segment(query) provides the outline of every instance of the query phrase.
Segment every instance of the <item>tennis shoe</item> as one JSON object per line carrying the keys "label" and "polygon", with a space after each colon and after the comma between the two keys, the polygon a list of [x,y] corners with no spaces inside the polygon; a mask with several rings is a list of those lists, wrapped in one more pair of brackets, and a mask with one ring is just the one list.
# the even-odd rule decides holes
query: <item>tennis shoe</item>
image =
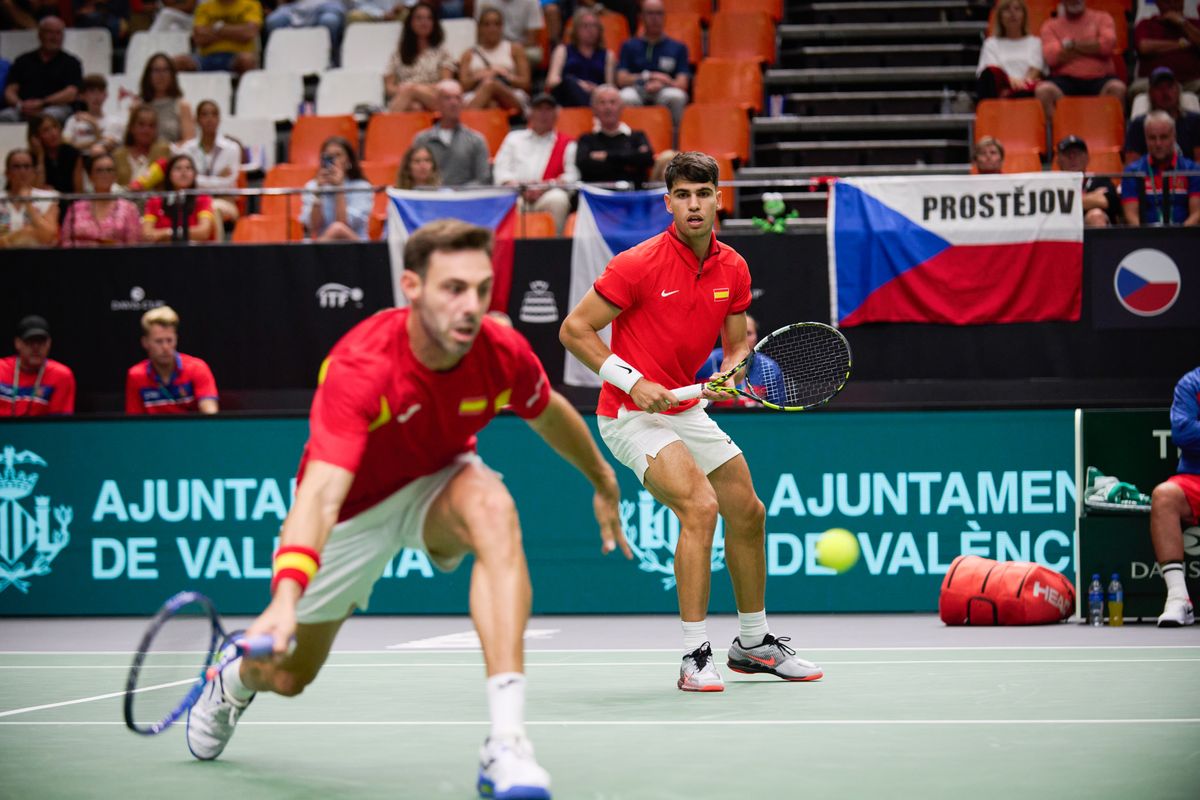
{"label": "tennis shoe", "polygon": [[193,756],[201,760],[213,760],[219,756],[232,736],[239,717],[252,701],[253,697],[243,703],[237,702],[224,691],[223,675],[219,674],[206,685],[200,698],[188,712],[186,734],[188,747]]}
{"label": "tennis shoe", "polygon": [[477,787],[480,797],[496,800],[550,800],[550,776],[536,761],[532,745],[524,735],[489,737],[482,746],[480,753],[480,766]]}
{"label": "tennis shoe", "polygon": [[1162,613],[1158,618],[1157,627],[1180,627],[1194,624],[1194,608],[1190,599],[1186,597],[1168,597]]}
{"label": "tennis shoe", "polygon": [[724,690],[723,679],[718,670],[714,661],[710,643],[706,642],[697,649],[683,656],[677,685],[680,690],[694,692],[720,692]]}
{"label": "tennis shoe", "polygon": [[744,674],[771,674],[788,681],[815,681],[823,677],[823,671],[817,665],[796,656],[796,651],[788,646],[789,637],[777,638],[768,633],[760,645],[753,647],[743,647],[739,638],[735,638],[729,649],[727,665],[733,671]]}

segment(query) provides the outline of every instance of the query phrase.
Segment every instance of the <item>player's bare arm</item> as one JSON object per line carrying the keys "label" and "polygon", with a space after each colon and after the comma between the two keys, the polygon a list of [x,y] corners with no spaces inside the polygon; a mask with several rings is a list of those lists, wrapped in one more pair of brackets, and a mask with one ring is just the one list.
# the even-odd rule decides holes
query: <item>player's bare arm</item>
{"label": "player's bare arm", "polygon": [[558,392],[551,392],[551,401],[540,415],[529,422],[530,427],[562,457],[582,473],[594,487],[593,507],[602,539],[602,551],[605,555],[619,547],[627,559],[632,558],[632,553],[624,537],[619,515],[619,490],[614,471],[601,455],[583,419],[570,403]]}
{"label": "player's bare arm", "polygon": [[[721,333],[723,356],[720,373],[724,373],[739,364],[749,352],[749,347],[747,341],[747,325],[746,314],[744,312],[727,316],[724,321]],[[724,384],[731,387],[744,379],[744,370],[731,376]],[[712,391],[706,387],[702,395],[711,399],[726,399],[728,395]]]}
{"label": "player's bare arm", "polygon": [[[594,289],[590,290],[565,319],[560,329],[560,341],[568,351],[594,372],[601,373],[601,368],[613,353],[597,333],[607,326],[621,313],[621,309],[605,300]],[[679,405],[678,400],[667,388],[641,377],[628,393],[639,409],[649,412],[660,412]]]}

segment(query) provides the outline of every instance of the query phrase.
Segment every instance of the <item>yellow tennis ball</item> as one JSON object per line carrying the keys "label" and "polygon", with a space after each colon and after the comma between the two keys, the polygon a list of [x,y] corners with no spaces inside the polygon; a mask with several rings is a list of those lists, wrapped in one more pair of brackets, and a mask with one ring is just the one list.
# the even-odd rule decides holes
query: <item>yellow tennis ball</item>
{"label": "yellow tennis ball", "polygon": [[818,540],[816,546],[816,555],[818,563],[835,571],[840,574],[850,570],[856,563],[860,554],[860,549],[858,541],[854,534],[844,528],[834,528],[826,531]]}

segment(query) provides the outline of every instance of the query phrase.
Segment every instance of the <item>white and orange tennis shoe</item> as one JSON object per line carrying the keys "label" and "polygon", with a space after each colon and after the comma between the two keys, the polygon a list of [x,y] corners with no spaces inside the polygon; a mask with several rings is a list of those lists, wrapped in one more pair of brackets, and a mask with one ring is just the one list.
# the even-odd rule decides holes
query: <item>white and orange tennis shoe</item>
{"label": "white and orange tennis shoe", "polygon": [[495,800],[550,800],[550,776],[536,761],[532,745],[524,735],[499,737],[489,737],[482,746],[480,753],[480,766],[477,787],[480,797]]}
{"label": "white and orange tennis shoe", "polygon": [[1189,597],[1168,597],[1163,610],[1157,620],[1157,627],[1180,627],[1193,625],[1195,620],[1193,605]]}
{"label": "white and orange tennis shoe", "polygon": [[755,647],[743,647],[739,638],[735,638],[728,651],[727,666],[733,671],[744,674],[771,674],[788,681],[815,681],[823,677],[823,671],[817,665],[796,656],[796,651],[786,644],[791,639],[787,637],[777,638],[768,633],[761,644]]}
{"label": "white and orange tennis shoe", "polygon": [[[253,695],[243,703],[235,700],[225,692],[223,674],[218,674],[214,680],[208,682],[200,698],[188,711],[186,730],[186,739],[189,750],[199,760],[213,760],[219,756],[231,738],[239,717],[253,700]],[[216,657],[217,662],[233,648],[232,639],[245,631],[237,631],[227,635]],[[235,667],[241,663],[239,659],[230,663]]]}
{"label": "white and orange tennis shoe", "polygon": [[724,683],[714,661],[710,643],[706,641],[697,649],[683,656],[677,685],[680,690],[695,692],[719,692],[724,690]]}

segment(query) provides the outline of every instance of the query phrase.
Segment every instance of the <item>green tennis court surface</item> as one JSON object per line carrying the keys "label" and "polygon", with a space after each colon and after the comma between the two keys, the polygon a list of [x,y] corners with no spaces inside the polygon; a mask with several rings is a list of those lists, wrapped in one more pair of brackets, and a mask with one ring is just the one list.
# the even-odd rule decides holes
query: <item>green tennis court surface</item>
{"label": "green tennis court surface", "polygon": [[[530,622],[528,729],[542,763],[553,774],[555,798],[630,799],[789,797],[1009,798],[1015,793],[1068,797],[1195,798],[1200,790],[1200,630],[1163,631],[1141,626],[1096,631],[1071,624],[1040,629],[950,630],[924,616],[773,617],[772,628],[827,670],[820,683],[793,684],[723,671],[728,684],[724,694],[689,695],[676,691],[678,623],[664,617],[542,618]],[[181,724],[156,739],[139,738],[122,726],[120,694],[140,620],[0,621],[0,798],[117,797],[209,798],[229,793],[258,800],[311,797],[474,798],[476,752],[488,729],[480,653],[470,646],[469,621],[458,618],[354,619],[318,680],[299,698],[258,697],[220,761],[199,763],[187,753]],[[736,621],[709,620],[720,664]]]}

